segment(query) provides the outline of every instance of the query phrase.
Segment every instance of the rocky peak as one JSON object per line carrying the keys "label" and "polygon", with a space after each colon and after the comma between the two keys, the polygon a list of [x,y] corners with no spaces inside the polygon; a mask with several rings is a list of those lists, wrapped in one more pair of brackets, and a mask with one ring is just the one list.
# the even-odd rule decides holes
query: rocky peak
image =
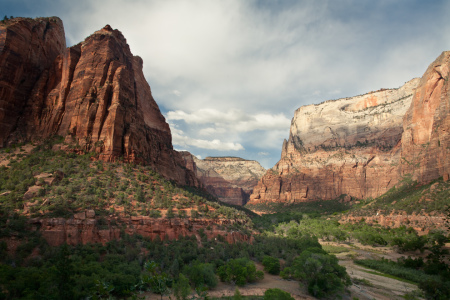
{"label": "rocky peak", "polygon": [[111,161],[121,159],[150,165],[167,178],[174,180],[182,184],[190,184],[195,185],[199,183],[194,174],[184,168],[184,163],[179,153],[173,150],[170,129],[153,97],[149,86],[142,72],[143,63],[141,58],[133,56],[125,38],[119,30],[114,30],[108,25],[88,37],[81,43],[69,48],[65,49],[64,32],[61,21],[25,19],[7,26],[0,34],[4,45],[0,54],[0,86],[5,87],[1,92],[3,101],[0,105],[4,114],[0,114],[0,144],[32,140],[38,140],[57,134],[65,137],[68,144],[75,145],[74,151],[96,151],[100,160]]}
{"label": "rocky peak", "polygon": [[428,182],[441,176],[448,180],[450,172],[450,98],[450,86],[448,80],[450,71],[450,51],[445,51],[430,65],[420,81],[410,107],[405,115],[403,120],[402,153],[402,174],[412,174],[414,179],[420,182]]}

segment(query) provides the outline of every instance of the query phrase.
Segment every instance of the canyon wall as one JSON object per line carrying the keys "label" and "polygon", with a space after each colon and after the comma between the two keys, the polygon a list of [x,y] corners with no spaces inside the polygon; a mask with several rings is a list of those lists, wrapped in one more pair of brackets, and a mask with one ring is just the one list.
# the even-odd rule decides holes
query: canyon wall
{"label": "canyon wall", "polygon": [[180,154],[173,150],[170,129],[152,96],[150,88],[142,73],[143,61],[139,56],[133,56],[127,43],[120,31],[114,30],[108,25],[93,34],[80,43],[66,49],[63,26],[60,19],[54,17],[45,19],[15,18],[0,26],[0,75],[1,96],[0,107],[0,146],[27,141],[38,141],[54,135],[62,135],[73,152],[98,152],[98,159],[109,161],[121,160],[149,165],[164,176],[181,184],[199,185],[199,181],[192,172],[184,168],[184,162]]}
{"label": "canyon wall", "polygon": [[111,218],[95,216],[95,211],[89,210],[75,214],[74,218],[69,219],[59,218],[50,218],[52,219],[41,218],[31,219],[30,224],[33,230],[39,230],[43,238],[52,246],[58,246],[66,243],[70,245],[93,243],[100,243],[104,244],[110,241],[121,238],[125,234],[133,235],[138,234],[153,240],[157,238],[163,240],[177,239],[181,236],[190,236],[194,235],[200,241],[202,232],[210,239],[222,236],[226,242],[230,243],[243,242],[251,242],[252,237],[237,231],[232,231],[228,232],[225,228],[233,224],[234,220],[217,219],[213,220],[205,219],[183,219],[175,218],[171,219],[161,218],[152,218],[144,216],[125,218]]}
{"label": "canyon wall", "polygon": [[386,192],[406,176],[411,176],[420,182],[427,182],[442,176],[448,180],[449,168],[449,113],[448,76],[450,52],[444,52],[428,69],[421,79],[414,79],[397,89],[385,89],[359,96],[328,101],[319,104],[300,107],[295,113],[291,123],[289,140],[283,142],[281,159],[272,169],[267,172],[255,188],[249,203],[270,202],[281,202],[292,203],[319,199],[326,200],[334,199],[343,194],[356,198],[376,197]]}
{"label": "canyon wall", "polygon": [[404,117],[403,127],[404,131],[401,142],[402,148],[402,160],[401,171],[403,175],[408,174],[412,174],[414,180],[421,182],[428,182],[436,178],[443,176],[445,181],[449,179],[450,169],[450,86],[448,81],[449,77],[450,61],[450,51],[444,52],[429,66],[421,80],[413,99],[410,107]]}
{"label": "canyon wall", "polygon": [[236,157],[207,157],[204,159],[199,159],[188,152],[182,152],[185,159],[187,168],[193,170],[201,181],[206,189],[212,194],[216,196],[221,201],[229,204],[238,205],[244,205],[246,204],[253,189],[264,174],[265,170],[257,161],[247,160]]}

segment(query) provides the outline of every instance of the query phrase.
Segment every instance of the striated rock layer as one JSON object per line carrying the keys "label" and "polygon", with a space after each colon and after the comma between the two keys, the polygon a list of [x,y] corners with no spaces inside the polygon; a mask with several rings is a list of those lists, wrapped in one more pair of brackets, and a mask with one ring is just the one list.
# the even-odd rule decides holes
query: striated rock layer
{"label": "striated rock layer", "polygon": [[414,79],[397,89],[382,90],[359,96],[329,101],[316,105],[303,106],[296,111],[292,120],[289,140],[283,143],[281,159],[272,169],[267,172],[255,188],[250,198],[250,204],[269,201],[293,203],[318,199],[329,200],[344,194],[357,198],[376,197],[386,192],[406,176],[410,175],[420,182],[428,182],[441,176],[448,179],[449,173],[449,110],[448,77],[450,52],[444,52],[428,69],[421,79]]}
{"label": "striated rock layer", "polygon": [[264,174],[265,170],[257,161],[247,160],[236,157],[207,157],[202,160],[197,158],[188,152],[182,152],[188,169],[194,171],[205,187],[209,192],[217,197],[220,201],[235,205],[244,205],[246,204],[253,189]]}
{"label": "striated rock layer", "polygon": [[[152,96],[150,88],[142,73],[143,61],[139,56],[133,56],[125,39],[119,30],[114,30],[108,25],[93,34],[77,45],[65,49],[64,34],[61,20],[55,18],[34,20],[19,18],[8,22],[0,32],[0,83],[2,87],[0,103],[1,107],[0,122],[1,127],[0,146],[4,146],[9,143],[41,139],[57,134],[65,137],[66,141],[76,145],[74,151],[97,151],[100,160],[111,161],[121,159],[151,165],[164,176],[181,184],[199,185],[194,174],[183,167],[184,162],[180,154],[172,149],[170,129]],[[17,75],[11,71],[18,66],[30,66],[35,72],[24,71]],[[18,40],[22,43],[16,46]]]}
{"label": "striated rock layer", "polygon": [[[246,242],[252,242],[252,237],[237,231],[229,232],[220,228],[234,224],[232,220],[210,220],[188,219],[172,219],[141,217],[134,217],[122,219],[100,219],[83,212],[83,217],[77,216],[72,219],[57,218],[47,219],[36,219],[30,220],[34,230],[39,230],[42,235],[51,246],[58,246],[66,243],[70,245],[93,243],[100,243],[104,244],[115,239],[120,239],[123,233],[130,234],[138,234],[152,239],[159,238],[163,240],[177,239],[181,236],[196,236],[197,240],[201,239],[200,231],[204,232],[209,239],[216,238],[221,235],[227,243]],[[209,226],[211,230],[203,230]]]}

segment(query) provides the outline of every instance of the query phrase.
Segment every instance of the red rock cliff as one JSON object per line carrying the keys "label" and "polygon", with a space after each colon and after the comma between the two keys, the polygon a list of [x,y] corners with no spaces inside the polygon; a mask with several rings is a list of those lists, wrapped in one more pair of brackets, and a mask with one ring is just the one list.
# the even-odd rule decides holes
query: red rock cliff
{"label": "red rock cliff", "polygon": [[60,19],[56,17],[49,18],[39,18],[35,19],[21,18],[16,18],[6,21],[0,22],[0,134],[0,147],[4,146],[11,133],[15,130],[31,96],[33,88],[41,75],[51,66],[57,56],[64,52],[66,47],[64,30]]}
{"label": "red rock cliff", "polygon": [[[172,149],[170,129],[152,96],[150,88],[144,77],[142,70],[143,62],[140,57],[133,56],[125,39],[119,30],[114,30],[108,25],[93,34],[77,45],[66,49],[64,45],[53,41],[64,40],[64,33],[61,20],[48,21],[36,30],[30,30],[38,20],[23,19],[19,22],[8,23],[2,32],[0,41],[5,41],[0,58],[0,66],[18,66],[30,64],[26,57],[37,57],[33,62],[38,68],[34,73],[24,72],[20,78],[14,81],[3,80],[2,84],[14,91],[19,90],[23,93],[9,97],[3,97],[2,105],[11,109],[15,114],[16,123],[10,123],[8,112],[4,114],[2,123],[8,123],[2,133],[0,142],[4,145],[9,142],[37,140],[57,134],[66,137],[66,141],[76,145],[77,150],[98,152],[101,160],[112,161],[122,158],[126,161],[140,162],[152,166],[165,177],[176,181],[181,184],[199,185],[198,181],[194,174],[183,167],[184,162],[180,154]],[[16,38],[28,45],[19,47],[30,49],[18,57],[12,55]],[[2,79],[11,77],[11,68],[1,68]],[[46,40],[51,31],[54,39],[50,43]],[[26,81],[28,89],[23,91],[21,81]],[[42,44],[33,43],[37,38]],[[20,108],[16,103],[21,100]]]}
{"label": "red rock cliff", "polygon": [[[103,219],[101,223],[98,219],[83,212],[78,214],[72,219],[57,218],[47,219],[31,219],[32,230],[38,230],[51,246],[58,246],[66,243],[70,245],[93,243],[100,243],[104,244],[112,240],[121,238],[122,232],[130,235],[137,234],[154,239],[158,237],[162,240],[166,240],[177,239],[181,236],[190,236],[195,235],[198,240],[201,238],[200,231],[203,231],[209,239],[216,238],[220,235],[229,243],[244,242],[252,242],[252,237],[241,232],[237,231],[228,232],[221,227],[231,225],[236,221],[221,219],[210,220],[194,219],[180,219],[176,218],[172,219],[141,217]],[[203,230],[209,226],[211,230]]]}
{"label": "red rock cliff", "polygon": [[441,54],[428,68],[421,80],[413,99],[410,107],[404,117],[403,124],[404,132],[402,138],[402,174],[412,174],[414,180],[421,182],[428,182],[436,178],[443,176],[444,180],[448,180],[450,171],[450,86],[448,81],[449,77],[450,61],[450,51],[446,51]]}
{"label": "red rock cliff", "polygon": [[450,104],[448,78],[450,63],[450,52],[444,52],[428,69],[420,80],[416,79],[409,82],[399,89],[377,91],[365,95],[325,102],[318,105],[305,106],[298,109],[292,121],[289,141],[285,141],[282,148],[282,157],[275,167],[268,171],[255,188],[249,203],[272,201],[279,202],[298,202],[318,199],[329,200],[344,194],[357,198],[376,197],[386,192],[408,174],[420,182],[428,182],[441,176],[448,180],[449,174],[449,135],[450,125],[449,108]]}

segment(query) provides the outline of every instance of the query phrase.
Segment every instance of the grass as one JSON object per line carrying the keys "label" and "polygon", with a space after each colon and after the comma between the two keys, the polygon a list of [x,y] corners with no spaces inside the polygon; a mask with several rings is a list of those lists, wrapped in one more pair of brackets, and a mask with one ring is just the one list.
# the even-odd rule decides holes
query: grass
{"label": "grass", "polygon": [[365,259],[361,260],[355,260],[354,263],[380,272],[382,273],[380,275],[375,272],[371,273],[394,279],[400,280],[400,279],[406,282],[417,284],[429,280],[439,280],[439,276],[430,275],[426,274],[422,271],[417,270],[400,266],[392,262],[384,260],[376,260]]}
{"label": "grass", "polygon": [[394,279],[400,281],[412,284],[418,284],[414,282],[409,280],[404,279],[399,277],[384,273],[377,271],[373,271],[361,270],[364,272],[370,274],[381,276],[388,278]]}
{"label": "grass", "polygon": [[349,252],[351,250],[346,247],[342,246],[326,245],[322,245],[323,251],[324,249],[327,253],[334,254]]}

